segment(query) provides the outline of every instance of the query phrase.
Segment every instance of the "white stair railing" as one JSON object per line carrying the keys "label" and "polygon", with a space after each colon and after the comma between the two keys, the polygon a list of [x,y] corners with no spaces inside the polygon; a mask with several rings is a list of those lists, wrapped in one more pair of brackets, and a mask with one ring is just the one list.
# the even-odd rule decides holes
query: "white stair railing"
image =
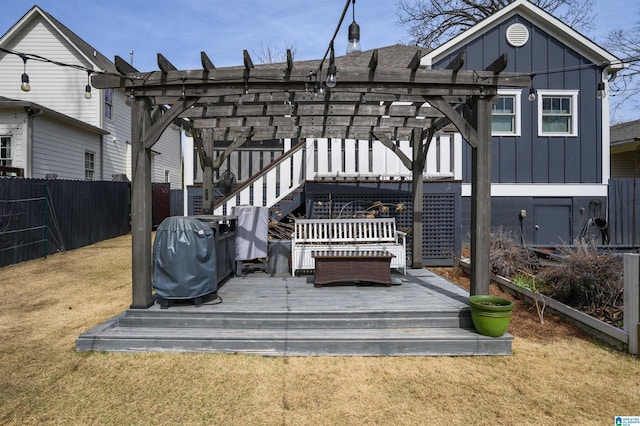
{"label": "white stair railing", "polygon": [[303,169],[305,152],[303,143],[291,148],[291,139],[284,139],[284,154],[278,159],[252,177],[243,182],[232,194],[217,202],[214,208],[214,215],[225,215],[230,214],[234,206],[247,205],[270,207],[300,187],[304,182],[305,174]]}
{"label": "white stair railing", "polygon": [[[222,215],[230,213],[232,207],[239,205],[247,205],[271,207],[301,186],[305,180],[347,179],[411,180],[411,170],[405,167],[395,153],[388,149],[379,141],[345,139],[310,138],[291,149],[291,139],[284,140],[284,154],[270,165],[245,182],[228,197],[217,203],[213,214]],[[423,175],[427,179],[462,179],[462,139],[459,133],[437,135],[431,142]],[[398,145],[403,153],[411,159],[412,151],[409,141],[399,141]]]}

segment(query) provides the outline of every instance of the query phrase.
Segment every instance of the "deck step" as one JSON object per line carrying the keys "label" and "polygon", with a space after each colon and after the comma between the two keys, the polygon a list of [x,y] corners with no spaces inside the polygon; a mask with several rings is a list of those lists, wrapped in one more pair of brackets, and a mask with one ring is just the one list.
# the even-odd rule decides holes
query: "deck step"
{"label": "deck step", "polygon": [[402,356],[511,355],[512,335],[495,338],[479,335],[471,325],[467,292],[426,269],[408,270],[405,276],[396,276],[400,284],[392,286],[342,285],[316,289],[309,277],[281,277],[258,273],[233,278],[199,306],[195,306],[193,301],[176,301],[166,310],[155,304],[147,309],[130,309],[79,336],[75,343],[78,351],[135,352],[212,352],[258,354],[268,356]]}
{"label": "deck step", "polygon": [[499,338],[485,337],[467,328],[395,328],[373,329],[368,328],[334,329],[268,329],[188,328],[180,327],[159,329],[148,327],[120,327],[115,318],[110,326],[105,325],[96,333],[88,332],[78,338],[76,345],[77,351],[146,352],[211,352],[256,354],[266,356],[370,356],[374,354],[378,356],[458,356],[481,355],[511,355],[512,336],[508,334]]}
{"label": "deck step", "polygon": [[469,309],[431,311],[343,312],[230,312],[198,312],[198,307],[189,311],[127,310],[119,319],[119,327],[145,327],[166,328],[185,327],[194,328],[257,329],[280,328],[296,329],[305,328],[319,329],[408,328],[472,328]]}

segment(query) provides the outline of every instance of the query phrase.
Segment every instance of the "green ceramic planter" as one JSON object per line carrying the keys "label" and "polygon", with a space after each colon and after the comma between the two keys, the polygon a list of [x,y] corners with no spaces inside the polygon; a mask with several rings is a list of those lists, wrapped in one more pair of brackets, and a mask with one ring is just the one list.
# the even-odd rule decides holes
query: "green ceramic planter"
{"label": "green ceramic planter", "polygon": [[471,316],[474,326],[479,333],[487,336],[498,337],[503,336],[508,327],[514,305],[512,301],[501,297],[486,295],[474,295],[469,298]]}

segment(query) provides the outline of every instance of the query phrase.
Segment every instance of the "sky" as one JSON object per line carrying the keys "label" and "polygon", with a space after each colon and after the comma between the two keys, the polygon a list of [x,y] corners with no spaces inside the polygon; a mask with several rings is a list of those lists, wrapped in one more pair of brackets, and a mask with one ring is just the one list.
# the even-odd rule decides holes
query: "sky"
{"label": "sky", "polygon": [[[129,61],[133,50],[133,66],[142,71],[157,70],[156,54],[161,53],[179,69],[196,69],[201,67],[200,52],[205,51],[216,67],[241,65],[243,48],[248,50],[255,63],[266,50],[283,51],[288,47],[293,47],[296,60],[319,59],[324,56],[345,4],[345,0],[156,0],[152,2],[136,0],[0,0],[0,34],[4,34],[36,3],[111,60],[116,54]],[[406,41],[406,30],[397,23],[397,0],[357,0],[355,4],[355,17],[361,28],[361,42],[363,51]],[[600,44],[609,30],[629,28],[640,22],[640,0],[594,0],[597,15],[593,32],[584,34]],[[335,43],[336,55],[342,55],[346,46],[347,28],[352,19],[350,8]]]}

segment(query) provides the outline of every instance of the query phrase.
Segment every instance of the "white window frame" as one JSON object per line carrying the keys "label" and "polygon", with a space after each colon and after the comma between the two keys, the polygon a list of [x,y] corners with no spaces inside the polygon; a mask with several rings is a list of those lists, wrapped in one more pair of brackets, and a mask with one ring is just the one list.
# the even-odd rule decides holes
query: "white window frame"
{"label": "white window frame", "polygon": [[[85,151],[84,154],[84,170],[85,180],[91,181],[95,180],[95,152],[91,151]],[[87,168],[87,155],[91,155],[92,157],[92,168]],[[90,172],[91,176],[89,178],[87,174],[87,173]]]}
{"label": "white window frame", "polygon": [[[492,131],[492,136],[521,136],[521,98],[522,90],[510,90],[498,89],[498,97],[514,97],[514,110],[513,114],[514,118],[514,127],[513,131],[507,132]],[[492,115],[493,118],[493,112]]]}
{"label": "white window frame", "polygon": [[[9,155],[8,157],[4,157],[0,156],[0,166],[11,167],[12,167],[13,163],[13,150],[12,137],[8,135],[2,135],[4,136],[0,136],[1,140],[8,140],[8,147]],[[0,148],[1,150],[1,146],[0,144]]]}
{"label": "white window frame", "polygon": [[[578,136],[578,90],[537,90],[538,98],[538,136],[543,137],[574,137]],[[571,127],[569,132],[543,132],[543,100],[548,97],[567,97],[571,98],[570,125]]]}

